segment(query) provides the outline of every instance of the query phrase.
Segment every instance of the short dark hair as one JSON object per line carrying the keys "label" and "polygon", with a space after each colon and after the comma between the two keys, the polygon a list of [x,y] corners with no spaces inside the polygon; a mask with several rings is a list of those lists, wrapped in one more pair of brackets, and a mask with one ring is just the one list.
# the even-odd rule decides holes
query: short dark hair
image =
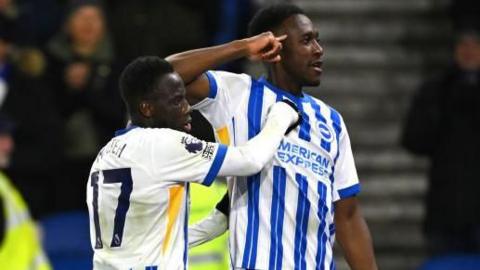
{"label": "short dark hair", "polygon": [[121,95],[124,102],[130,115],[136,114],[136,110],[134,110],[141,100],[154,91],[159,80],[166,74],[174,72],[173,68],[169,62],[156,56],[145,56],[137,58],[127,65],[121,74],[119,82]]}
{"label": "short dark hair", "polygon": [[253,36],[268,31],[272,31],[281,25],[283,21],[293,15],[300,14],[306,14],[303,10],[297,6],[287,3],[283,3],[281,4],[275,4],[262,9],[257,12],[252,19],[249,24],[248,31],[248,36]]}

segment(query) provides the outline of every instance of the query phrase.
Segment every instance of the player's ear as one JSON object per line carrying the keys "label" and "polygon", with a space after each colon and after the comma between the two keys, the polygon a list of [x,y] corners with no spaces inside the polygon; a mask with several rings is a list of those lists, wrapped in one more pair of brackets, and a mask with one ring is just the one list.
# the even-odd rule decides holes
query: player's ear
{"label": "player's ear", "polygon": [[152,117],[154,109],[152,105],[149,102],[145,101],[141,101],[138,108],[140,113],[143,117],[148,118]]}

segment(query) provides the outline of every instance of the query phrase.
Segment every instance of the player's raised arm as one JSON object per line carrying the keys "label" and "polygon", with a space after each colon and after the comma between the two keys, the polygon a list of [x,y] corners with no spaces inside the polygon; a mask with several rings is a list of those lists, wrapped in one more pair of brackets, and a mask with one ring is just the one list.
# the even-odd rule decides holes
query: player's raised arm
{"label": "player's raised arm", "polygon": [[187,87],[187,97],[191,105],[195,104],[208,96],[209,92],[209,80],[204,74],[207,70],[212,69],[227,62],[244,57],[248,57],[252,60],[259,60],[272,62],[281,60],[279,53],[282,47],[281,41],[287,37],[285,36],[276,37],[270,32],[266,32],[256,36],[231,42],[216,46],[192,50],[168,56],[166,60],[171,63],[175,70],[181,77]]}
{"label": "player's raised arm", "polygon": [[151,130],[151,136],[145,144],[152,145],[148,148],[151,153],[147,155],[150,163],[153,168],[152,175],[163,181],[181,181],[198,182],[207,186],[211,185],[217,175],[224,176],[248,176],[259,172],[273,156],[286,132],[297,126],[300,118],[298,110],[294,104],[286,100],[272,105],[264,124],[263,128],[258,135],[248,141],[244,146],[228,146],[216,143],[204,142],[186,133],[169,129],[163,129]]}

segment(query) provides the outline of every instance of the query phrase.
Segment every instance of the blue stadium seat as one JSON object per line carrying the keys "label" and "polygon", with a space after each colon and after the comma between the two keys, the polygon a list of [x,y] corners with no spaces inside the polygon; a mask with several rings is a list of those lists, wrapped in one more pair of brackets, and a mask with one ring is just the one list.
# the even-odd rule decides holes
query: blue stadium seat
{"label": "blue stadium seat", "polygon": [[480,254],[472,255],[474,254],[450,254],[444,256],[434,257],[427,260],[418,270],[480,270]]}
{"label": "blue stadium seat", "polygon": [[93,252],[90,244],[89,227],[89,218],[87,212],[66,212],[53,215],[41,220],[44,231],[44,244],[45,250],[50,260],[54,270],[79,270],[92,269],[92,260]]}

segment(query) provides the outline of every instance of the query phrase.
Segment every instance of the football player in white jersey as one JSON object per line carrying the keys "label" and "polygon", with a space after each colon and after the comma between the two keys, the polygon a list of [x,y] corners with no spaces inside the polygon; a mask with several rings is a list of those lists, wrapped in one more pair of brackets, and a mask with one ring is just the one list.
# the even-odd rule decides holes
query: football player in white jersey
{"label": "football player in white jersey", "polygon": [[[324,52],[318,41],[318,32],[303,10],[290,4],[278,4],[259,11],[250,23],[250,37],[217,46],[184,52],[167,57],[187,85],[187,98],[194,108],[199,110],[213,126],[219,139],[228,138],[231,146],[243,143],[256,134],[264,124],[268,108],[278,100],[287,99],[295,102],[302,113],[302,122],[296,129],[283,139],[274,158],[260,173],[246,178],[241,177],[229,182],[230,209],[228,227],[230,231],[229,244],[233,268],[238,269],[335,269],[333,257],[333,245],[336,234],[351,269],[377,269],[370,234],[366,223],[360,211],[356,196],[360,189],[347,129],[341,115],[328,105],[304,92],[303,86],[319,86]],[[222,64],[243,57],[265,61],[268,71],[267,78],[254,79],[248,75],[210,70]],[[204,223],[206,230],[214,224],[227,224],[215,219],[223,215],[218,211]],[[203,239],[196,239],[192,244],[200,243]],[[219,232],[212,229],[213,234]]]}
{"label": "football player in white jersey", "polygon": [[87,186],[87,201],[90,217],[91,244],[94,250],[94,269],[158,270],[163,269],[185,269],[187,265],[187,231],[189,202],[189,182],[195,182],[209,186],[217,176],[235,176],[256,174],[272,157],[288,127],[293,127],[300,117],[293,104],[279,102],[272,106],[262,132],[243,146],[235,147],[201,141],[187,134],[190,130],[190,107],[186,99],[183,81],[168,62],[160,58],[151,56],[138,58],[126,67],[120,79],[121,93],[127,108],[131,122],[127,128],[117,132],[115,137],[102,148],[92,166]]}

